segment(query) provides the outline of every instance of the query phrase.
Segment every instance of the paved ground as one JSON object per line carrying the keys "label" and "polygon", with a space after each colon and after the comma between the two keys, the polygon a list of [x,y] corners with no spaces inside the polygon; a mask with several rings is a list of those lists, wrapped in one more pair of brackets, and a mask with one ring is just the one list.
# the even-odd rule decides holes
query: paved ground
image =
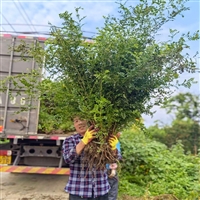
{"label": "paved ground", "polygon": [[17,174],[0,172],[0,200],[68,200],[68,194],[64,192],[64,188],[67,182],[68,178],[68,176],[60,175],[56,175],[24,174]]}

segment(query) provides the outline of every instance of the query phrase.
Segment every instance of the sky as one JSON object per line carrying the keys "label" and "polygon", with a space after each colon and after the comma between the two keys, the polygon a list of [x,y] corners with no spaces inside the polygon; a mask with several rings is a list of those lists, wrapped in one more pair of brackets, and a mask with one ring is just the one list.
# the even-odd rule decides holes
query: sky
{"label": "sky", "polygon": [[[50,23],[56,26],[61,26],[62,22],[58,14],[66,11],[74,13],[75,8],[80,7],[84,8],[80,11],[81,16],[87,16],[84,20],[85,25],[83,26],[84,35],[88,37],[95,36],[97,26],[98,27],[102,27],[104,23],[103,16],[112,15],[117,15],[117,6],[116,1],[110,0],[106,1],[106,0],[91,1],[81,0],[77,1],[73,0],[61,0],[63,1],[55,0],[50,0],[46,1],[42,0],[17,0],[13,1],[5,0],[1,0],[0,6],[1,10],[0,17],[0,29],[1,33],[8,33],[15,34],[18,32],[38,32],[35,36],[48,36],[44,34],[49,32],[49,23]],[[191,9],[188,11],[184,12],[184,18],[179,17],[174,21],[164,26],[160,32],[159,40],[163,40],[167,39],[168,32],[169,28],[180,30],[181,33],[189,31],[193,32],[194,31],[200,29],[200,0],[189,0],[185,5]],[[152,116],[154,117],[143,115],[144,122],[147,127],[153,125],[155,121],[160,120],[164,124],[170,124],[174,117],[173,115],[169,115],[161,108],[156,106],[151,110],[157,112]],[[175,95],[181,92],[190,92],[196,95],[200,95],[200,76],[197,69],[197,71],[194,75],[183,73],[180,79],[183,80],[193,77],[198,83],[193,85],[190,89],[180,88],[175,91]],[[196,51],[200,51],[200,45],[199,41],[188,43],[192,46],[188,51],[189,55],[194,55]],[[129,0],[128,5],[134,6],[139,2],[135,0]],[[196,59],[197,67],[199,70],[199,59]]]}

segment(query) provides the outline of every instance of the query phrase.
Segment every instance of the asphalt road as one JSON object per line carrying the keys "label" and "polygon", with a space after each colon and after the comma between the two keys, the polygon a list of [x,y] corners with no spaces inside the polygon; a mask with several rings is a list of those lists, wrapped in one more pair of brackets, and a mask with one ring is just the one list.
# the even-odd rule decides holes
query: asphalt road
{"label": "asphalt road", "polygon": [[0,200],[68,200],[68,195],[64,190],[64,188],[67,182],[68,178],[68,176],[62,175],[55,175],[33,174],[16,174],[10,173],[0,172]]}

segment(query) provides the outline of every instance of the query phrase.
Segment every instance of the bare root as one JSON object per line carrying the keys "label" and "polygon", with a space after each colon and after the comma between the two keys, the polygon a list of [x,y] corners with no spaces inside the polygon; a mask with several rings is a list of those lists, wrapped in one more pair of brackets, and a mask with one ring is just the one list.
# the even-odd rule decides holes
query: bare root
{"label": "bare root", "polygon": [[89,170],[93,169],[94,167],[98,170],[102,170],[102,171],[106,169],[106,164],[108,164],[118,162],[118,160],[116,156],[116,153],[111,149],[110,145],[106,142],[102,144],[96,140],[94,140],[88,144],[84,149],[84,155],[82,160],[82,164],[85,169],[85,167]]}

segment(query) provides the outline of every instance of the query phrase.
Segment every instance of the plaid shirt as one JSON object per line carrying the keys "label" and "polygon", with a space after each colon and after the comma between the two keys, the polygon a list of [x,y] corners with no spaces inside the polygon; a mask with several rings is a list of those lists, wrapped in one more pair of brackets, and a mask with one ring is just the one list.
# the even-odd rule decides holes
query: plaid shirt
{"label": "plaid shirt", "polygon": [[63,145],[63,156],[66,163],[69,164],[70,169],[70,173],[69,180],[65,188],[65,191],[71,194],[80,196],[84,198],[91,198],[91,197],[95,198],[107,194],[110,189],[110,185],[109,184],[107,175],[107,171],[99,171],[94,169],[90,171],[86,169],[88,168],[82,169],[81,162],[81,158],[84,154],[82,152],[81,155],[77,155],[76,150],[76,146],[80,141],[83,137],[79,134],[75,134],[75,135],[69,137],[64,140]]}

